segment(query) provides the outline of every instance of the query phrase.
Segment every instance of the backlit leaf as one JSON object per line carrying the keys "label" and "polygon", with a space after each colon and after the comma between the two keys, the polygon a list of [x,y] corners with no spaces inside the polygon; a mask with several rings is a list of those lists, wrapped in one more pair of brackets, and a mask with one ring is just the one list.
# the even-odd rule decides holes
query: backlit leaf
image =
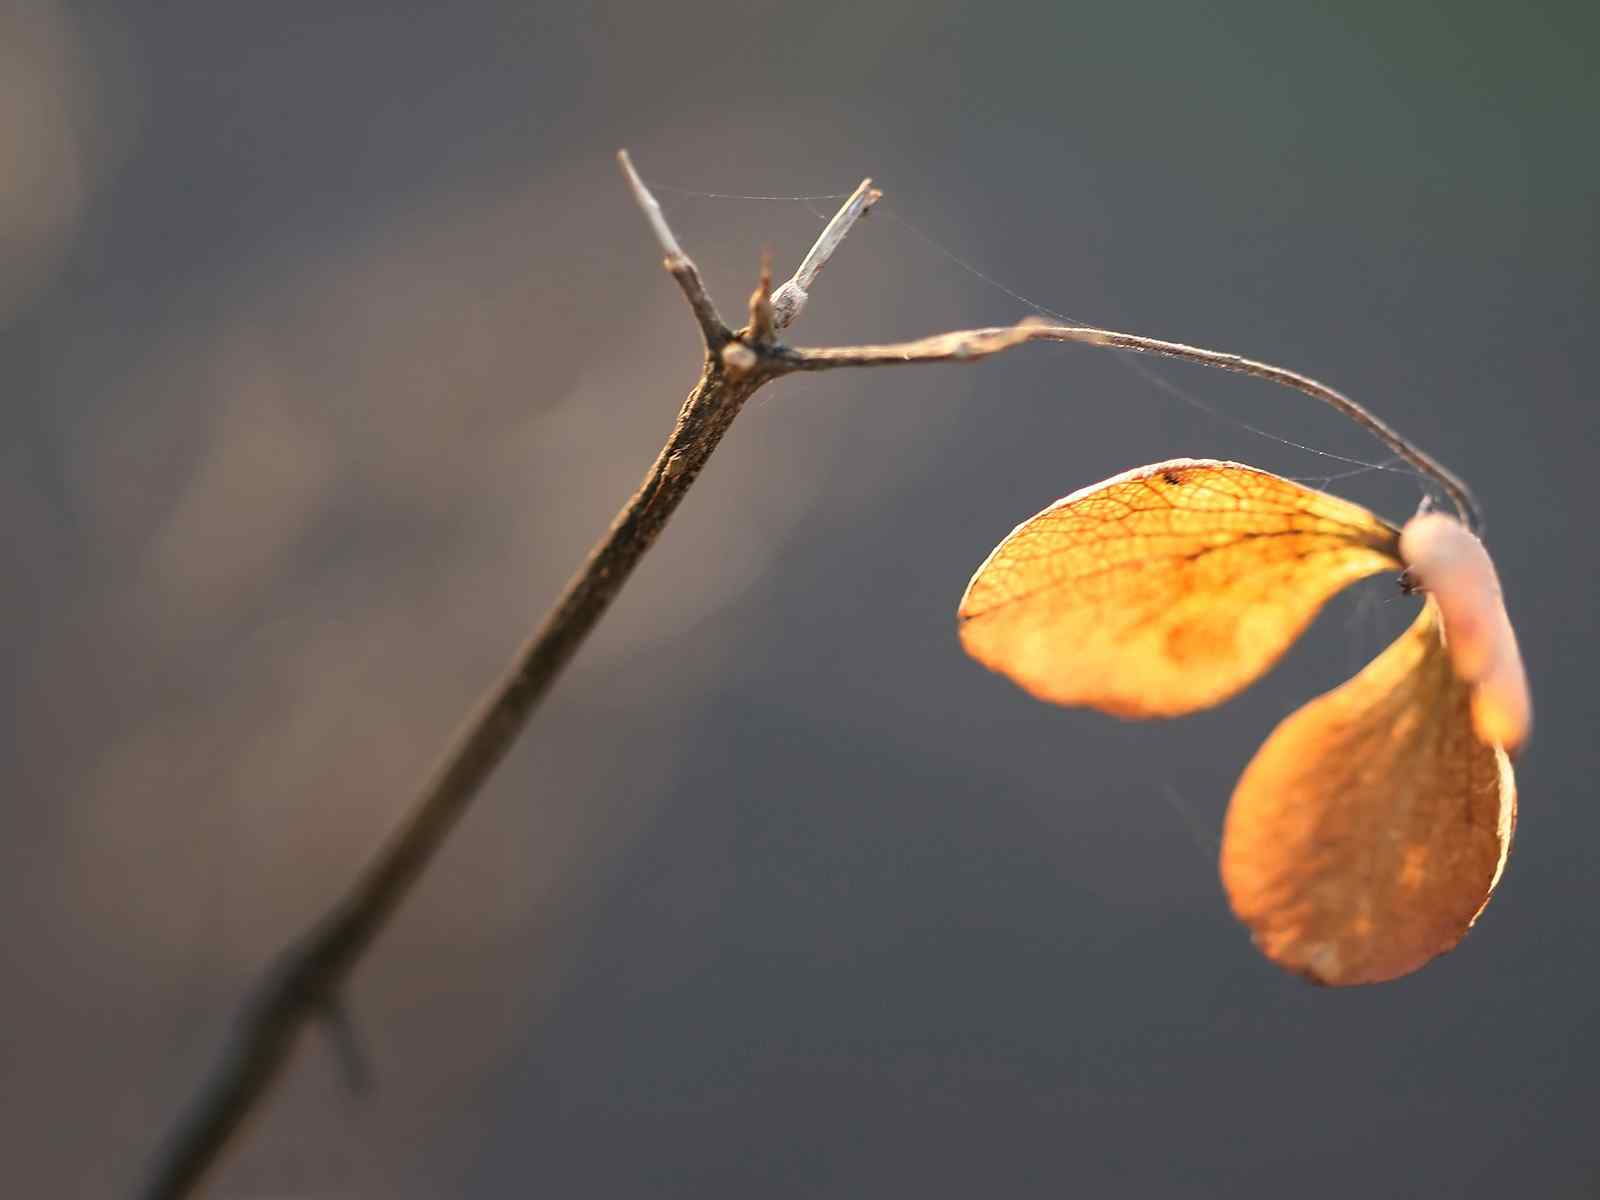
{"label": "backlit leaf", "polygon": [[1222,879],[1236,913],[1252,930],[1258,946],[1273,962],[1335,986],[1376,982],[1407,974],[1457,943],[1486,903],[1504,865],[1514,824],[1516,795],[1510,760],[1503,749],[1481,741],[1474,727],[1472,689],[1455,671],[1442,636],[1438,607],[1431,599],[1412,627],[1355,678],[1299,709],[1280,724],[1244,771],[1227,812],[1221,856]]}
{"label": "backlit leaf", "polygon": [[959,608],[961,640],[970,654],[1040,698],[1063,704],[1088,705],[1125,717],[1174,716],[1217,704],[1247,686],[1277,661],[1330,596],[1357,579],[1398,566],[1398,530],[1359,506],[1251,467],[1220,461],[1182,459],[1143,467],[1069,495],[1016,528],[975,573]]}

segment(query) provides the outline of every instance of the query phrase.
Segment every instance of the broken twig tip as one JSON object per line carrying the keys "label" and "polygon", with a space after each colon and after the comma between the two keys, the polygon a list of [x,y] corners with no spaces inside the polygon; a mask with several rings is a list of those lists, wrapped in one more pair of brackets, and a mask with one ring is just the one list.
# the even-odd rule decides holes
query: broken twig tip
{"label": "broken twig tip", "polygon": [[677,281],[693,311],[708,347],[716,348],[728,337],[729,333],[706,289],[695,265],[678,243],[659,204],[635,169],[627,151],[621,148],[617,154],[618,161],[638,205],[644,215],[664,254],[664,265]]}
{"label": "broken twig tip", "polygon": [[774,298],[776,328],[780,330],[792,323],[800,314],[808,300],[811,288],[816,278],[850,230],[881,196],[881,192],[873,188],[870,178],[863,180],[824,228],[792,277],[777,289]]}
{"label": "broken twig tip", "polygon": [[770,248],[763,248],[757,285],[749,300],[749,330],[751,338],[757,345],[772,342],[778,327],[772,292],[772,253]]}

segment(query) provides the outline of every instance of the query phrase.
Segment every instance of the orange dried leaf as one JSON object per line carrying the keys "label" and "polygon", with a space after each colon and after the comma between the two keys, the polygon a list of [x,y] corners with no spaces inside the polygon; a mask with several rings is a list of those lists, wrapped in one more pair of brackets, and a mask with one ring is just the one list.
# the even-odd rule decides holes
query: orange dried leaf
{"label": "orange dried leaf", "polygon": [[1352,680],[1301,708],[1281,723],[1245,770],[1227,812],[1221,856],[1222,878],[1236,914],[1251,928],[1260,950],[1284,967],[1331,986],[1378,982],[1409,973],[1457,943],[1484,907],[1505,863],[1515,819],[1515,785],[1509,759],[1502,749],[1484,743],[1475,733],[1471,686],[1459,679],[1443,641],[1437,605],[1431,599],[1411,628]]}
{"label": "orange dried leaf", "polygon": [[1217,704],[1238,692],[1273,665],[1332,595],[1357,579],[1398,566],[1398,530],[1363,508],[1249,466],[1219,461],[1183,459],[1142,467],[1070,495],[1017,527],[976,572],[960,604],[961,638],[968,653],[1040,698],[1062,704],[1090,705],[1123,717],[1174,716]]}

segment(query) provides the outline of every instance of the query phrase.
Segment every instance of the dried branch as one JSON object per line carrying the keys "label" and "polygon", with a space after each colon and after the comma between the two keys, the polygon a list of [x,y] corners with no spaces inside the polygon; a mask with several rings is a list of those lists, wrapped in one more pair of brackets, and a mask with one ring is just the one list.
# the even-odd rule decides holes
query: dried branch
{"label": "dried branch", "polygon": [[[191,1193],[285,1065],[301,1030],[314,1017],[335,1012],[343,982],[410,890],[557,678],[654,542],[751,394],[777,374],[760,342],[758,351],[737,340],[720,317],[691,259],[683,252],[654,199],[622,151],[620,165],[665,255],[664,266],[680,284],[709,348],[700,379],[682,406],[672,432],[642,482],[504,674],[469,714],[409,810],[345,896],[268,969],[239,1015],[230,1043],[206,1084],[177,1125],[140,1193],[149,1200],[171,1200]],[[812,276],[864,208],[854,197],[823,233],[828,246],[807,256]],[[769,263],[752,301],[753,324],[772,332]]]}
{"label": "dried branch", "polygon": [[779,287],[772,297],[776,328],[781,331],[797,319],[809,299],[809,292],[816,278],[855,223],[882,197],[882,192],[873,187],[871,178],[862,181],[824,229],[791,278]]}
{"label": "dried branch", "polygon": [[975,361],[1036,339],[1036,325],[1026,321],[1016,326],[957,331],[901,343],[829,348],[810,348],[774,347],[770,359],[784,373],[815,372],[844,367],[890,366],[958,361]]}
{"label": "dried branch", "polygon": [[1464,523],[1474,530],[1481,528],[1481,514],[1473,493],[1463,480],[1360,403],[1316,379],[1285,368],[1236,355],[1143,336],[1087,326],[1060,325],[1029,318],[1015,326],[955,332],[904,343],[816,349],[778,347],[772,356],[786,372],[819,371],[842,367],[886,366],[976,359],[1029,342],[1066,342],[1153,354],[1196,363],[1271,381],[1314,397],[1351,419],[1436,483],[1448,495]]}
{"label": "dried branch", "polygon": [[1188,361],[1275,382],[1318,399],[1361,426],[1414,467],[1438,483],[1451,500],[1463,522],[1474,531],[1482,528],[1481,512],[1472,491],[1463,480],[1360,403],[1332,387],[1298,372],[1236,355],[1148,337],[1089,327],[1045,324],[1033,327],[1032,340],[1062,341],[1141,352]]}
{"label": "dried branch", "polygon": [[772,339],[801,312],[814,279],[852,226],[881,195],[865,180],[827,226],[791,280],[772,293],[769,261],[751,299],[749,327],[737,334],[724,324],[693,263],[678,244],[658,205],[622,151],[621,168],[698,322],[708,350],[700,379],[683,404],[671,433],[639,487],[499,680],[470,712],[406,814],[345,895],[266,972],[239,1015],[231,1040],[209,1079],[171,1134],[141,1193],[147,1200],[170,1200],[190,1194],[279,1074],[307,1022],[320,1015],[343,1020],[337,1008],[344,981],[409,892],[560,674],[659,535],[747,400],[765,383],[788,374],[850,367],[972,361],[1033,341],[1068,341],[1162,354],[1274,380],[1321,398],[1361,423],[1445,487],[1465,515],[1476,513],[1464,484],[1354,401],[1306,376],[1238,357],[1112,331],[1027,321],[1015,326],[955,332],[899,344],[813,349],[787,348]]}
{"label": "dried branch", "polygon": [[723,321],[700,276],[697,267],[682,249],[666,220],[659,203],[638,175],[626,150],[618,150],[617,158],[637,202],[663,250],[665,256],[663,265],[679,284],[700,326],[708,350],[715,353],[732,338],[732,332]]}

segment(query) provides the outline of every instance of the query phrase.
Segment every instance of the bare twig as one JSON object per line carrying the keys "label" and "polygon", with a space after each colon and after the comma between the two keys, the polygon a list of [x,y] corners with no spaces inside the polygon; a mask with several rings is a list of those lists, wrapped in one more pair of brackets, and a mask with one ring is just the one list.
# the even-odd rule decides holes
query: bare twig
{"label": "bare twig", "polygon": [[1057,325],[1030,318],[1016,326],[973,330],[896,344],[821,349],[779,348],[775,356],[787,371],[816,371],[837,368],[975,359],[1028,342],[1047,341],[1076,343],[1152,354],[1202,364],[1275,382],[1319,399],[1367,430],[1402,458],[1437,483],[1450,498],[1462,520],[1475,530],[1481,527],[1481,513],[1469,486],[1459,477],[1364,406],[1330,386],[1301,373],[1245,357],[1143,336],[1086,326]]}
{"label": "bare twig", "polygon": [[1045,325],[1035,328],[1034,339],[1071,342],[1141,352],[1193,362],[1274,382],[1319,399],[1356,423],[1444,489],[1464,523],[1474,530],[1482,528],[1481,512],[1473,493],[1463,480],[1360,403],[1332,387],[1299,372],[1236,355],[1148,337],[1082,326]]}
{"label": "bare twig", "polygon": [[1290,371],[1230,355],[1108,330],[1025,321],[1016,326],[954,332],[899,344],[817,349],[791,349],[771,339],[801,311],[810,285],[848,230],[880,195],[865,180],[821,234],[794,277],[773,296],[767,263],[752,299],[750,327],[736,335],[721,319],[694,265],[678,244],[658,205],[622,151],[620,165],[699,324],[708,350],[699,381],[682,405],[672,432],[638,488],[499,680],[468,715],[410,808],[346,894],[268,970],[240,1014],[230,1044],[155,1165],[142,1194],[150,1200],[169,1200],[189,1194],[276,1078],[308,1020],[333,1008],[349,973],[399,906],[549,690],[651,546],[750,396],[765,383],[787,374],[850,367],[977,360],[1031,341],[1067,341],[1161,354],[1273,380],[1315,396],[1350,416],[1442,484],[1470,523],[1477,511],[1464,484],[1364,408],[1325,385]]}
{"label": "bare twig", "polygon": [[721,317],[700,276],[697,267],[682,249],[666,220],[659,203],[638,175],[626,150],[618,150],[617,158],[636,200],[664,252],[664,266],[678,282],[700,326],[708,351],[717,352],[731,339],[732,333]]}
{"label": "bare twig", "polygon": [[882,193],[873,187],[871,178],[862,181],[826,226],[791,278],[779,287],[772,297],[776,328],[781,331],[797,319],[809,298],[809,292],[816,278],[855,223],[881,198]]}
{"label": "bare twig", "polygon": [[902,343],[823,348],[775,347],[770,356],[783,373],[821,371],[845,367],[889,366],[957,361],[974,361],[1037,339],[1036,325],[1025,321],[1016,326],[957,331]]}
{"label": "bare twig", "polygon": [[[693,263],[678,245],[655,200],[621,152],[620,164],[666,256],[664,265],[677,279],[700,325],[708,347],[701,378],[682,405],[673,430],[643,480],[535,632],[517,652],[504,674],[468,715],[406,815],[339,902],[269,968],[240,1014],[230,1042],[208,1081],[175,1128],[140,1194],[151,1200],[170,1200],[190,1193],[276,1078],[306,1023],[336,1002],[345,978],[398,907],[523,728],[526,721],[652,545],[751,394],[782,371],[738,340],[720,319]],[[756,293],[770,315],[770,267]]]}

